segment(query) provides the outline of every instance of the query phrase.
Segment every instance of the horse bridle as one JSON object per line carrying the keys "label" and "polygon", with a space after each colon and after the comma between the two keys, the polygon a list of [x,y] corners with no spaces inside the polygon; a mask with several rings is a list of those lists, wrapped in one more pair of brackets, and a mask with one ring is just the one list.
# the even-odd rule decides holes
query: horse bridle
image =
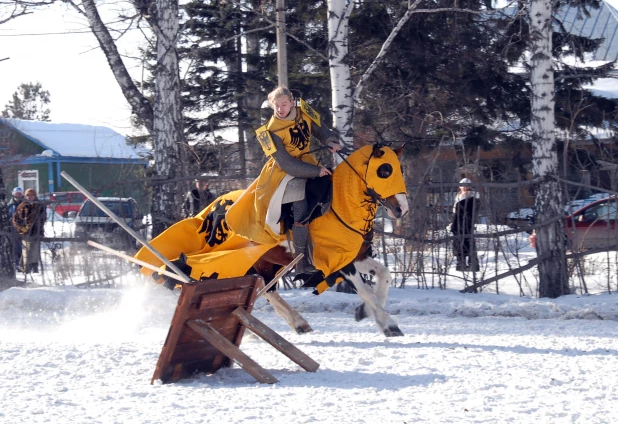
{"label": "horse bridle", "polygon": [[[375,202],[387,209],[390,209],[390,204],[380,195],[373,189],[369,186],[365,178],[359,174],[357,170],[349,163],[344,155],[338,151],[336,152],[339,156],[361,180],[365,184],[366,190],[366,194],[370,196]],[[375,148],[379,148],[387,146],[380,143],[374,144],[374,149],[370,155],[369,160],[373,157],[373,153]]]}
{"label": "horse bridle", "polygon": [[[352,166],[344,155],[339,151],[334,152],[337,153],[344,163],[346,163],[350,168],[361,180],[364,184],[366,188],[366,194],[371,197],[374,201],[388,210],[392,207],[386,200],[373,189],[369,186],[365,178],[359,174],[357,170]],[[369,158],[370,161],[373,156],[376,148],[386,147],[386,144],[376,143]],[[308,154],[316,152],[327,149],[331,148],[327,146],[323,146],[318,148],[317,148],[303,154]]]}

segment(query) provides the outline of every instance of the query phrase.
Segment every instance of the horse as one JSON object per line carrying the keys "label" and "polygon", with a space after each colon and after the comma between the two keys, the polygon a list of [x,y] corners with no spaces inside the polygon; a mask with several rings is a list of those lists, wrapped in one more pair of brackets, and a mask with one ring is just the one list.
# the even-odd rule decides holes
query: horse
{"label": "horse", "polygon": [[[359,148],[334,169],[332,177],[332,201],[329,209],[309,223],[310,235],[313,245],[313,262],[317,271],[304,281],[305,286],[314,286],[316,295],[344,280],[352,284],[363,302],[356,310],[356,320],[372,315],[379,329],[388,337],[403,335],[397,324],[384,308],[392,277],[386,268],[367,254],[375,216],[379,205],[384,206],[392,218],[399,219],[407,213],[408,207],[404,179],[399,159],[403,148],[396,151],[387,146],[378,144]],[[221,196],[196,216],[178,222],[151,241],[151,245],[196,280],[203,279],[239,277],[248,273],[257,273],[267,279],[274,278],[278,269],[293,261],[283,229],[279,242],[272,244],[257,244],[235,233],[228,223],[229,211],[242,195],[244,191],[236,191]],[[265,293],[265,297],[296,333],[305,333],[313,331],[306,320],[279,296],[275,289]],[[143,247],[134,257],[157,266],[163,263]],[[375,291],[365,281],[361,275],[375,275],[377,281]],[[142,273],[152,275],[153,271],[143,268]]]}

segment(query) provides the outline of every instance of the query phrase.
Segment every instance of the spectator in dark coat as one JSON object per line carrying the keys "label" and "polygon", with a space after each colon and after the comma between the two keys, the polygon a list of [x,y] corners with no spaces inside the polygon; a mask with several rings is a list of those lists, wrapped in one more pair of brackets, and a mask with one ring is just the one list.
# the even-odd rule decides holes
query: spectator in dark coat
{"label": "spectator in dark coat", "polygon": [[[15,263],[15,267],[18,267],[22,252],[22,243],[21,238],[15,227],[11,227],[11,235],[13,256]],[[16,210],[19,205],[23,200],[23,189],[20,187],[15,187],[12,191],[12,197],[8,204],[9,217],[11,221]]]}
{"label": "spectator in dark coat", "polygon": [[456,269],[459,271],[465,271],[469,270],[474,272],[479,271],[479,267],[474,238],[474,225],[479,206],[479,200],[477,195],[472,189],[470,185],[473,182],[467,178],[463,178],[459,183],[464,185],[460,186],[460,190],[456,197],[455,203],[453,209],[454,214],[450,229],[455,238],[453,242],[453,249],[456,260]]}
{"label": "spectator in dark coat", "polygon": [[187,218],[195,216],[203,209],[215,200],[215,196],[209,189],[209,185],[208,181],[196,179],[195,182],[195,188],[188,192],[185,199],[184,208],[184,216]]}
{"label": "spectator in dark coat", "polygon": [[19,266],[19,270],[25,273],[39,273],[40,251],[40,245],[41,239],[44,235],[44,226],[46,219],[46,205],[37,199],[35,190],[30,188],[25,191],[25,199],[18,206],[13,216],[13,225],[22,237],[22,254]]}

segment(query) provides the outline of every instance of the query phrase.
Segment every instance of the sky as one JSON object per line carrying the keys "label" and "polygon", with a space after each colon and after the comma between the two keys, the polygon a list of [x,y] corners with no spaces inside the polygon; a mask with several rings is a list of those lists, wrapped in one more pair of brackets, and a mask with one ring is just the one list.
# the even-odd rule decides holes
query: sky
{"label": "sky", "polygon": [[[0,59],[9,58],[0,62],[0,106],[2,110],[21,83],[39,81],[51,96],[51,121],[58,123],[75,123],[107,126],[123,134],[130,133],[130,108],[124,97],[94,36],[89,30],[86,19],[65,5],[55,5],[0,25]],[[119,51],[123,54],[139,55],[136,51],[144,38],[136,31],[131,31],[121,40]],[[133,77],[139,81],[142,73],[140,63],[131,59],[127,65]]]}
{"label": "sky", "polygon": [[[130,108],[121,91],[94,36],[89,32],[86,19],[64,4],[57,4],[40,10],[30,15],[13,20],[0,26],[0,111],[5,106],[20,84],[39,81],[51,95],[51,121],[58,123],[73,123],[108,126],[125,135],[132,133],[130,122]],[[144,42],[139,31],[129,31],[119,44],[121,53],[134,57],[140,56],[136,49]],[[142,77],[141,60],[128,60],[127,65],[135,80],[140,81]],[[123,3],[107,1],[107,5],[111,8]],[[111,20],[113,15],[109,14],[103,17],[105,21]],[[610,4],[618,7],[618,0],[610,0]],[[612,88],[603,87],[604,92]]]}

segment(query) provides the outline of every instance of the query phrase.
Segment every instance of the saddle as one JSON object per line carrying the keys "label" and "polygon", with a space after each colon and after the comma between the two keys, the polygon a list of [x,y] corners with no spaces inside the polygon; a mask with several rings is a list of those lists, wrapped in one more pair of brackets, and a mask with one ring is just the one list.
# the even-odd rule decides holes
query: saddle
{"label": "saddle", "polygon": [[285,233],[292,228],[294,221],[292,210],[292,203],[298,201],[305,199],[307,200],[308,208],[307,214],[299,221],[302,225],[307,225],[315,219],[323,215],[329,211],[332,201],[333,189],[331,175],[307,179],[295,178],[288,183],[283,197],[280,222],[283,223]]}

